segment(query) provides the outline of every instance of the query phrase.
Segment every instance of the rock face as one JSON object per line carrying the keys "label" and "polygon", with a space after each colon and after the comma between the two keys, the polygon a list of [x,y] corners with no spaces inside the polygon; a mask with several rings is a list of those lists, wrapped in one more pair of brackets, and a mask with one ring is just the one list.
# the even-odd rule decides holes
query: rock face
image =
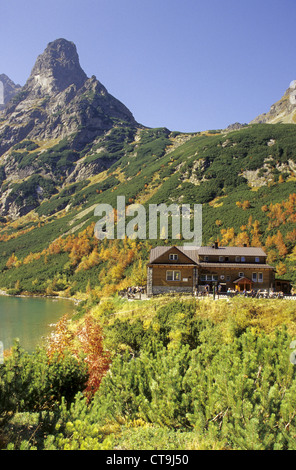
{"label": "rock face", "polygon": [[0,156],[12,146],[24,139],[31,139],[46,140],[62,138],[74,133],[79,133],[80,137],[76,137],[76,145],[81,147],[113,126],[115,120],[126,122],[133,126],[138,126],[131,112],[119,101],[108,93],[105,87],[94,77],[88,78],[80,65],[76,47],[73,43],[64,39],[59,39],[48,44],[44,52],[39,56],[25,85],[9,104],[2,115],[2,126],[0,120]]}
{"label": "rock face", "polygon": [[21,90],[21,86],[20,85],[16,85],[8,76],[4,74],[0,74],[0,111],[4,110],[8,102]]}
{"label": "rock face", "polygon": [[[128,129],[132,135],[140,126],[126,106],[109,94],[105,87],[93,76],[89,78],[81,68],[76,47],[73,43],[64,39],[58,39],[48,44],[44,52],[37,59],[29,78],[23,87],[16,85],[4,75],[0,75],[0,99],[4,102],[0,114],[0,216],[8,216],[14,219],[27,213],[44,200],[59,192],[64,184],[75,183],[107,169],[120,157],[109,155],[96,159],[96,153],[105,148],[105,139],[110,140],[110,132],[117,129]],[[84,158],[87,152],[92,152],[93,158],[84,164]]]}
{"label": "rock face", "polygon": [[287,123],[296,124],[296,79],[290,83],[290,85],[284,95],[279,101],[272,105],[268,113],[264,113],[258,116],[258,117],[251,121],[251,124],[255,123],[267,123],[271,124],[280,123]]}
{"label": "rock face", "polygon": [[51,95],[60,93],[73,84],[78,90],[84,84],[87,79],[86,75],[80,66],[76,46],[71,42],[61,39],[56,40],[56,41],[49,43],[43,54],[38,57],[27,82],[24,89],[29,91],[28,96],[38,98],[43,97],[47,94]]}

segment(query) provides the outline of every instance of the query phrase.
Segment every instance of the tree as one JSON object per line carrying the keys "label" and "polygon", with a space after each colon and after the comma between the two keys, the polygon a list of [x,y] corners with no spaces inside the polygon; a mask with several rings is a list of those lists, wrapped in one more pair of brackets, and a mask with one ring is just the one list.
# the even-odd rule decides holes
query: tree
{"label": "tree", "polygon": [[287,248],[284,242],[284,240],[281,232],[279,231],[278,231],[276,236],[275,237],[275,244],[277,249],[280,256],[285,256],[287,253]]}
{"label": "tree", "polygon": [[285,264],[281,261],[276,265],[276,271],[279,276],[283,276],[282,275],[286,274],[287,269],[286,268]]}
{"label": "tree", "polygon": [[102,327],[89,315],[87,315],[82,325],[78,331],[77,336],[80,342],[85,357],[85,361],[88,367],[88,379],[85,391],[88,398],[90,399],[99,388],[101,383],[102,379],[108,370],[111,363],[111,356],[110,352],[105,350],[103,344],[103,340]]}
{"label": "tree", "polygon": [[251,207],[249,206],[251,206],[249,201],[247,200],[245,201],[243,201],[242,205],[242,209],[245,210],[249,208]]}
{"label": "tree", "polygon": [[56,353],[59,357],[63,357],[66,350],[71,350],[73,342],[75,336],[74,332],[69,329],[69,319],[68,315],[65,315],[57,322],[54,333],[49,337],[48,343],[47,352],[51,359]]}
{"label": "tree", "polygon": [[222,246],[227,245],[225,246],[233,244],[235,239],[235,232],[233,227],[228,228],[226,229],[221,229],[221,233],[222,237],[221,244]]}
{"label": "tree", "polygon": [[250,242],[249,238],[248,233],[244,231],[245,232],[240,232],[237,236],[235,240],[235,245],[238,246],[246,245],[249,246]]}
{"label": "tree", "polygon": [[18,259],[14,252],[9,258],[6,264],[6,267],[9,269],[16,266],[16,265],[18,261]]}

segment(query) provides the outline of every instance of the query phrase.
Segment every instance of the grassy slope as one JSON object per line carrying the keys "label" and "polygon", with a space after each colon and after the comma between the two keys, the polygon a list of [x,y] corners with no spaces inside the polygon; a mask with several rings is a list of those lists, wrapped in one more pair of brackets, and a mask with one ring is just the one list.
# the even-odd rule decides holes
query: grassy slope
{"label": "grassy slope", "polygon": [[[287,163],[295,161],[296,134],[294,125],[255,125],[228,133],[184,135],[170,132],[166,129],[145,129],[137,133],[119,131],[111,133],[103,143],[110,157],[116,160],[110,168],[86,181],[70,185],[62,190],[57,186],[58,194],[54,194],[28,215],[13,223],[3,225],[1,231],[0,287],[13,288],[18,280],[24,290],[30,291],[30,285],[37,279],[34,285],[42,284],[42,291],[46,279],[67,277],[66,285],[74,284],[77,291],[86,291],[87,277],[91,278],[92,287],[99,286],[98,278],[104,263],[89,269],[83,274],[75,272],[76,265],[67,270],[69,259],[65,252],[47,257],[45,265],[43,257],[30,264],[22,265],[24,258],[31,253],[42,252],[56,239],[72,230],[76,235],[97,220],[93,214],[93,208],[100,203],[107,203],[116,208],[116,196],[125,195],[127,203],[138,202],[147,205],[151,203],[203,203],[203,244],[218,238],[225,244],[224,233],[233,226],[235,236],[227,242],[235,245],[239,232],[246,232],[250,244],[254,242],[254,221],[258,221],[260,242],[264,245],[267,237],[274,235],[280,230],[284,237],[293,230],[293,223],[287,222],[277,227],[269,227],[269,212],[263,212],[260,208],[287,200],[290,194],[295,192],[295,175]],[[285,276],[294,280],[293,258],[286,258],[296,245],[294,241],[286,243],[288,252],[282,257],[274,246],[269,248],[274,250],[273,261],[276,265],[282,261],[286,266],[286,273],[281,272],[281,277]],[[266,179],[266,184],[258,188],[251,188],[246,179],[246,170]],[[13,252],[21,262],[8,271],[4,267]],[[245,210],[235,203],[249,200],[249,207]],[[92,159],[98,148],[88,149],[87,158]],[[121,280],[132,270],[129,264],[121,274]],[[139,246],[139,255],[133,258],[131,264],[138,262],[143,246]],[[142,252],[143,263],[147,261],[147,247]],[[50,160],[50,152],[41,158]],[[64,144],[58,144],[61,151],[65,151]],[[118,283],[120,279],[114,278],[114,284]],[[271,146],[271,138],[275,141]]]}

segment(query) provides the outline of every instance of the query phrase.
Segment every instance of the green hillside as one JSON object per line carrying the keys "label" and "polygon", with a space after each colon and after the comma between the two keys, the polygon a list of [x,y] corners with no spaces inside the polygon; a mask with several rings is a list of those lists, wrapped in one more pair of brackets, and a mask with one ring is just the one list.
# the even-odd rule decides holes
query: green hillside
{"label": "green hillside", "polygon": [[[73,149],[74,136],[44,150],[44,144],[25,141],[11,149],[12,158],[23,168],[34,163],[34,174],[16,184],[4,179],[1,187],[2,195],[9,185],[11,201],[26,208],[26,214],[14,220],[7,216],[2,218],[0,237],[1,242],[0,287],[15,292],[44,293],[74,295],[84,294],[87,288],[99,292],[104,288],[112,293],[138,280],[132,274],[140,262],[143,267],[141,280],[145,283],[144,266],[147,261],[150,247],[158,243],[183,243],[182,240],[170,240],[98,241],[93,235],[93,226],[98,219],[94,215],[94,207],[101,202],[116,208],[117,196],[125,196],[127,204],[140,203],[148,210],[148,204],[203,204],[203,245],[218,239],[221,245],[262,245],[269,255],[268,261],[277,267],[279,276],[296,281],[294,266],[295,259],[296,167],[296,138],[294,125],[277,125],[259,124],[244,127],[236,131],[214,131],[192,134],[181,134],[164,129],[138,129],[121,126],[107,133],[95,145],[87,146],[81,151]],[[99,162],[102,167],[95,169],[89,178],[63,183],[74,160],[83,162],[85,166]],[[106,279],[104,273],[117,264],[117,275]],[[60,175],[54,179],[40,173],[44,165],[53,174]],[[71,251],[76,243],[84,246],[73,255]],[[42,187],[42,198],[36,198],[36,188]],[[113,255],[108,257],[103,253],[107,248]]]}

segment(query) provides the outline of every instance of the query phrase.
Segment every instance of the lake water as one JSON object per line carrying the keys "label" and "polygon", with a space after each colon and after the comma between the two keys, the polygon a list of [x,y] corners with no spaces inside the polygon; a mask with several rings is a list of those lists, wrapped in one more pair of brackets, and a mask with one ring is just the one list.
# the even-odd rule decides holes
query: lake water
{"label": "lake water", "polygon": [[14,339],[18,338],[20,342],[20,346],[28,352],[32,352],[37,345],[42,345],[42,341],[54,330],[52,325],[59,321],[63,315],[73,313],[75,308],[72,301],[64,300],[58,300],[38,298],[9,297],[0,295],[0,340],[4,346],[4,350],[9,348],[14,344]]}

